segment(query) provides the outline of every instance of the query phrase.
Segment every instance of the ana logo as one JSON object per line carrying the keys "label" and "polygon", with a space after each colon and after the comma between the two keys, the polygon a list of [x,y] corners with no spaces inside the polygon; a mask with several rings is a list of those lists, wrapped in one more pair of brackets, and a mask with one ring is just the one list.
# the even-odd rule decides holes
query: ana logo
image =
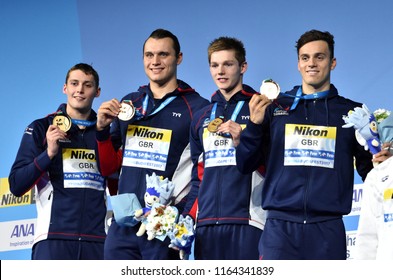
{"label": "ana logo", "polygon": [[34,236],[34,223],[30,223],[32,224],[25,224],[15,225],[15,226],[11,234],[10,238],[17,238],[21,237]]}
{"label": "ana logo", "polygon": [[353,192],[353,199],[352,197],[353,202],[357,202],[361,201],[363,189],[354,189]]}

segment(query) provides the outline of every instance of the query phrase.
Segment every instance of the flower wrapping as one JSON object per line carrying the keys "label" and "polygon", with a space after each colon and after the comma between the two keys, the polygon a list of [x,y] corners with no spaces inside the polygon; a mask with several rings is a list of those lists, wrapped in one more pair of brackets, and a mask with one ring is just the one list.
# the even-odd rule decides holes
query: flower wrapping
{"label": "flower wrapping", "polygon": [[180,250],[183,250],[185,254],[189,255],[191,252],[192,242],[194,241],[195,237],[194,223],[191,217],[189,216],[184,217],[180,215],[178,223],[174,226],[173,231],[169,232],[168,236],[171,240],[171,245],[170,243],[169,247],[174,248],[176,248]]}
{"label": "flower wrapping", "polygon": [[383,109],[379,109],[374,112],[378,125],[378,131],[379,137],[382,143],[393,142],[393,115],[390,111]]}
{"label": "flower wrapping", "polygon": [[134,216],[136,210],[141,208],[141,206],[138,199],[134,193],[125,193],[117,195],[110,197],[110,201],[113,209],[114,215],[116,218],[116,222],[120,225],[133,227],[141,221]]}

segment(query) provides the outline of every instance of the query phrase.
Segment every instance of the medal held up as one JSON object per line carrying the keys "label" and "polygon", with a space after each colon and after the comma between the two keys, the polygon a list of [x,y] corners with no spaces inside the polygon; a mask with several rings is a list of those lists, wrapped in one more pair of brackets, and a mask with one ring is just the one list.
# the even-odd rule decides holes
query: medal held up
{"label": "medal held up", "polygon": [[71,128],[72,123],[71,119],[68,116],[60,114],[55,116],[52,123],[58,127],[63,131],[66,132]]}
{"label": "medal held up", "polygon": [[123,100],[121,103],[121,107],[120,112],[118,116],[119,119],[123,121],[127,121],[131,120],[135,113],[135,108],[130,100]]}
{"label": "medal held up", "polygon": [[209,123],[207,128],[209,132],[213,133],[217,132],[218,128],[224,121],[224,119],[220,117],[221,118],[216,118],[214,119]]}
{"label": "medal held up", "polygon": [[265,79],[267,80],[263,80],[260,88],[260,92],[261,94],[266,96],[271,100],[273,100],[277,98],[280,92],[280,86],[276,82],[271,79]]}

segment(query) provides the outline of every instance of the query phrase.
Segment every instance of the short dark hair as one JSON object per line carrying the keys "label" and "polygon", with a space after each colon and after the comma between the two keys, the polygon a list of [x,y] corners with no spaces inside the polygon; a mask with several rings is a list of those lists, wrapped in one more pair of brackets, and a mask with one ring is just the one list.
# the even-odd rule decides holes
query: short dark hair
{"label": "short dark hair", "polygon": [[327,43],[331,54],[331,59],[334,58],[334,43],[335,45],[334,37],[331,33],[327,32],[328,31],[324,32],[317,30],[313,29],[313,30],[308,31],[303,34],[296,43],[297,53],[298,55],[299,53],[299,49],[306,44],[313,41],[323,40]]}
{"label": "short dark hair", "polygon": [[167,38],[171,38],[173,42],[173,47],[175,51],[176,57],[179,57],[180,51],[181,51],[180,46],[179,40],[178,39],[174,34],[167,30],[163,29],[160,28],[153,31],[145,41],[143,45],[143,53],[146,42],[149,38],[160,39]]}
{"label": "short dark hair", "polygon": [[231,37],[219,37],[211,42],[209,45],[208,50],[208,60],[210,64],[211,55],[214,51],[215,52],[223,50],[234,50],[235,52],[235,56],[239,63],[240,64],[244,63],[246,60],[246,51],[243,43],[239,40],[235,38]]}
{"label": "short dark hair", "polygon": [[99,88],[99,76],[95,69],[90,65],[85,63],[78,63],[69,69],[66,75],[65,83],[67,84],[67,82],[69,78],[71,72],[76,70],[80,70],[86,74],[87,75],[93,75],[95,81],[96,87],[97,88]]}

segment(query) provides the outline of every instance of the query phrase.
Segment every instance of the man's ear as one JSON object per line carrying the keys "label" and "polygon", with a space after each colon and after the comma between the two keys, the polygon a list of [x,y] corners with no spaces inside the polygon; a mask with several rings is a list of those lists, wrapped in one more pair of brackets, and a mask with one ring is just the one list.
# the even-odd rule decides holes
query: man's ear
{"label": "man's ear", "polygon": [[246,61],[242,63],[240,67],[241,69],[241,74],[243,74],[247,71],[248,67],[248,63]]}
{"label": "man's ear", "polygon": [[177,65],[180,65],[182,61],[183,57],[183,53],[181,52],[180,52],[177,58]]}
{"label": "man's ear", "polygon": [[99,97],[101,92],[101,88],[98,88],[96,92],[96,93],[95,97]]}
{"label": "man's ear", "polygon": [[331,62],[331,70],[334,70],[337,64],[336,58],[333,58]]}

